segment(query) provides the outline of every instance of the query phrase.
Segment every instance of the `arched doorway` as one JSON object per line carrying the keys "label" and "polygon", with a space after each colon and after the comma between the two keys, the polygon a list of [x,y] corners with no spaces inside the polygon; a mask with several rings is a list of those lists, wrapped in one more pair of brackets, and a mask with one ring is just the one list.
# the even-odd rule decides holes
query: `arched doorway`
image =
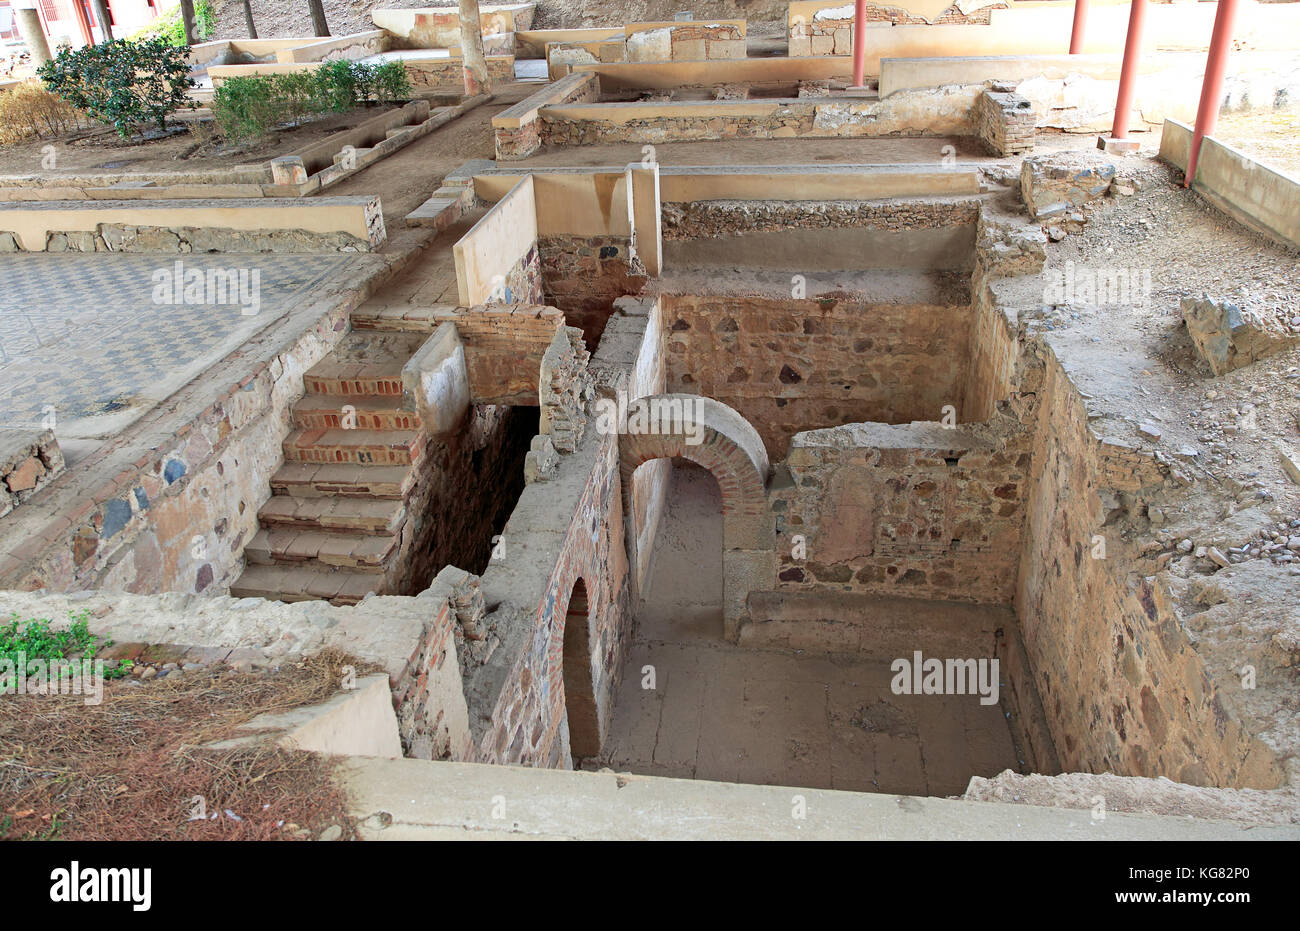
{"label": "arched doorway", "polygon": [[580,760],[598,755],[600,750],[600,736],[591,670],[590,625],[587,590],[584,580],[578,579],[575,585],[566,610],[563,635],[562,659],[564,699],[568,724],[571,754],[575,768],[579,768]]}

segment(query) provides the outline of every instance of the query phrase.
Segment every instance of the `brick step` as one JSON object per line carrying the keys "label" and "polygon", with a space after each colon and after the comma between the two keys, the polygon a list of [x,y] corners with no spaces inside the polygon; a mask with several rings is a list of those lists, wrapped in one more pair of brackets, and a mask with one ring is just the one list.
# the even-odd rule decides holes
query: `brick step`
{"label": "brick step", "polygon": [[394,560],[399,549],[399,537],[349,533],[265,528],[258,531],[243,552],[249,565],[271,566],[276,565],[304,565],[315,569],[344,568],[374,574],[383,574]]}
{"label": "brick step", "polygon": [[456,309],[454,305],[443,304],[421,307],[414,307],[408,304],[389,305],[376,300],[363,305],[352,312],[351,321],[354,330],[368,330],[392,332],[432,333],[442,323],[448,321]]}
{"label": "brick step", "polygon": [[286,462],[272,475],[270,483],[273,495],[309,498],[332,497],[348,497],[394,499],[403,499],[415,484],[416,472],[407,466],[384,466],[347,463],[322,464],[306,462]]}
{"label": "brick step", "polygon": [[294,425],[305,430],[342,429],[347,415],[351,414],[351,429],[383,431],[406,430],[418,430],[421,425],[418,415],[410,411],[401,410],[399,399],[389,395],[359,396],[321,394],[304,396],[293,408]]}
{"label": "brick step", "polygon": [[249,565],[230,590],[233,597],[258,597],[287,602],[311,600],[327,600],[337,605],[354,605],[361,601],[365,595],[380,589],[383,584],[383,576],[344,569],[321,569],[305,566],[269,566]]}
{"label": "brick step", "polygon": [[304,385],[307,395],[384,396],[400,398],[402,391],[401,370],[409,357],[367,362],[353,362],[327,356],[304,375]]}
{"label": "brick step", "polygon": [[258,514],[261,525],[268,530],[286,528],[292,529],[336,531],[378,535],[394,535],[401,528],[406,516],[405,502],[401,500],[383,499],[273,496],[262,507]]}
{"label": "brick step", "polygon": [[293,431],[283,442],[286,461],[317,463],[347,463],[385,465],[411,465],[417,463],[424,455],[427,437],[423,430],[392,430],[384,431],[368,430],[317,429]]}

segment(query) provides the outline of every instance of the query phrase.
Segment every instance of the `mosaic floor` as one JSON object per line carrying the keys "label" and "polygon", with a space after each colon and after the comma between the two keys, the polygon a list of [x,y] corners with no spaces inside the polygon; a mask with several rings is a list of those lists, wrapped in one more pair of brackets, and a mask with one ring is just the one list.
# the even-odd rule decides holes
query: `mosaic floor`
{"label": "mosaic floor", "polygon": [[[0,428],[53,424],[60,435],[86,436],[103,429],[120,429],[273,321],[347,283],[347,256],[261,255],[168,256],[162,255],[84,255],[0,256]],[[182,287],[173,286],[179,270]]]}

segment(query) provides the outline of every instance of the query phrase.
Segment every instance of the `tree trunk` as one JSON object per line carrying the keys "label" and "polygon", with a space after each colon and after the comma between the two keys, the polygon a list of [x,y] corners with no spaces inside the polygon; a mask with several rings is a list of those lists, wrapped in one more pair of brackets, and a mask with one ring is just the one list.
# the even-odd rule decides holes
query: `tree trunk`
{"label": "tree trunk", "polygon": [[249,37],[254,39],[258,38],[251,7],[251,0],[243,0],[243,6]]}
{"label": "tree trunk", "polygon": [[483,44],[478,0],[459,0],[459,25],[464,85],[466,97],[490,92],[490,85]]}
{"label": "tree trunk", "polygon": [[109,8],[108,0],[93,0],[93,4],[95,17],[101,28],[102,34],[104,40],[109,40],[113,38],[111,22],[111,14]]}
{"label": "tree trunk", "polygon": [[41,25],[39,14],[35,6],[34,0],[30,0],[31,6],[17,6],[14,12],[21,37],[31,56],[32,64],[38,66],[52,59],[48,42]]}
{"label": "tree trunk", "polygon": [[326,19],[324,10],[322,0],[307,0],[311,14],[313,25],[315,36],[329,36],[330,32]]}
{"label": "tree trunk", "polygon": [[192,46],[196,44],[195,27],[195,17],[194,4],[193,0],[180,0],[180,9],[185,41],[186,45]]}

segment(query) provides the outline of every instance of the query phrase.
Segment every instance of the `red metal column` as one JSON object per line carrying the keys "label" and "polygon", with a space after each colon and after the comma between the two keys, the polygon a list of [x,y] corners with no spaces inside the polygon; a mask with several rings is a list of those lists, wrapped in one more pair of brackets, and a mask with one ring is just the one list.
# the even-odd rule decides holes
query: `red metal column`
{"label": "red metal column", "polygon": [[1141,48],[1143,26],[1147,4],[1147,0],[1131,0],[1130,14],[1111,137],[1119,141],[1127,137],[1128,119],[1133,106],[1136,94],[1136,70]]}
{"label": "red metal column", "polygon": [[1237,9],[1237,0],[1219,0],[1212,35],[1193,136],[1189,152],[1184,187],[1188,187],[1195,173],[1203,137],[1213,134],[1217,121],[1217,116],[1222,100],[1222,91]]}
{"label": "red metal column", "polygon": [[855,0],[855,15],[853,41],[853,86],[862,88],[864,80],[865,46],[865,0]]}
{"label": "red metal column", "polygon": [[1080,54],[1083,48],[1089,0],[1074,0],[1074,12],[1073,25],[1069,49],[1069,54]]}

